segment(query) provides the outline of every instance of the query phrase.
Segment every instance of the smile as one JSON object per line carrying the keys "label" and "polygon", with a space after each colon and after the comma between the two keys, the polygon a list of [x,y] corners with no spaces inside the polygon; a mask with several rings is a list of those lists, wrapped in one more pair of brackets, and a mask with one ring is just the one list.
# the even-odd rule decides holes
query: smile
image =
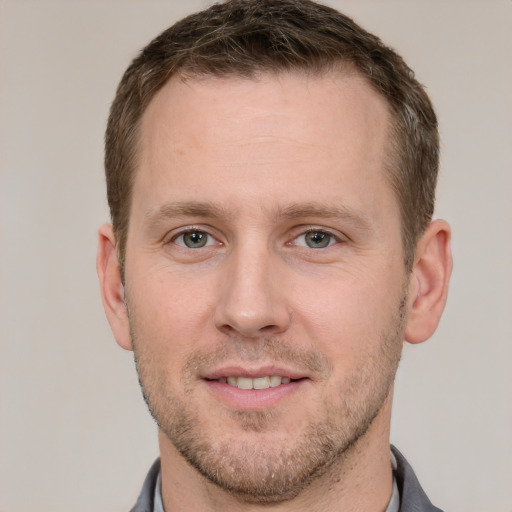
{"label": "smile", "polygon": [[225,367],[214,370],[201,377],[211,393],[231,408],[238,410],[262,410],[278,406],[283,401],[295,396],[301,390],[307,389],[311,380],[301,372],[269,365],[270,366],[257,368]]}
{"label": "smile", "polygon": [[228,377],[222,377],[218,379],[218,382],[242,389],[248,390],[253,389],[261,390],[279,386],[283,384],[288,384],[292,380],[288,377],[274,376],[265,376],[253,378],[242,376],[230,376]]}

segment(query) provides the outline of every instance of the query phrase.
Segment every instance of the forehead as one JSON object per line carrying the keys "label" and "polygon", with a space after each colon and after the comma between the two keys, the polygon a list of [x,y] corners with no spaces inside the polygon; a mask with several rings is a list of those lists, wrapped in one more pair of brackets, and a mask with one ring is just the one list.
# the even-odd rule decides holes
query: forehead
{"label": "forehead", "polygon": [[[305,121],[311,135],[323,130],[335,136],[339,133],[332,130],[332,124],[340,126],[346,121],[360,126],[371,135],[375,134],[379,120],[389,116],[386,100],[376,92],[366,79],[347,66],[343,71],[322,72],[316,75],[300,71],[260,74],[251,79],[230,75],[220,77],[208,76],[174,76],[157,93],[148,106],[142,117],[142,132],[152,137],[157,131],[164,136],[173,135],[176,142],[213,127],[216,137],[226,135],[232,139],[230,121],[241,123],[248,119],[255,132],[260,128],[267,132],[273,127],[280,129],[276,122],[278,116],[287,116],[290,122]],[[207,126],[206,122],[214,115],[219,121],[212,126]],[[296,131],[303,129],[305,125],[299,124]]]}
{"label": "forehead", "polygon": [[270,207],[278,194],[282,204],[287,198],[301,202],[314,193],[318,200],[335,200],[336,192],[343,200],[351,195],[382,196],[382,187],[390,188],[384,175],[386,142],[388,136],[389,114],[386,102],[363,78],[354,73],[330,72],[317,76],[296,72],[274,74],[265,74],[252,79],[233,77],[172,78],[153,98],[142,118],[140,136],[140,165],[135,176],[134,195],[152,189],[153,202],[175,200],[174,196],[190,194],[201,195],[210,200],[234,201],[242,192],[247,201],[259,201],[261,206]]}

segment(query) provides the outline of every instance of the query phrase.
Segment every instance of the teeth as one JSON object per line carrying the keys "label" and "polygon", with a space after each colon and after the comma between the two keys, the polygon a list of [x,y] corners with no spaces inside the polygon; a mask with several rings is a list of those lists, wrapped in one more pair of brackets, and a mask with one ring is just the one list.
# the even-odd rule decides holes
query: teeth
{"label": "teeth", "polygon": [[270,387],[270,377],[258,377],[260,378],[256,378],[252,379],[253,388],[256,389],[266,389]]}
{"label": "teeth", "polygon": [[240,389],[267,389],[270,387],[276,387],[282,384],[288,384],[292,380],[288,377],[274,376],[266,376],[254,378],[245,377],[239,376],[241,377],[228,376],[230,377],[222,377],[218,379],[219,382],[226,383],[232,386],[237,387]]}
{"label": "teeth", "polygon": [[270,387],[275,387],[280,385],[283,381],[283,380],[281,377],[277,376],[273,376],[271,377],[270,378]]}
{"label": "teeth", "polygon": [[244,377],[238,377],[237,381],[237,385],[239,389],[253,389],[253,379]]}

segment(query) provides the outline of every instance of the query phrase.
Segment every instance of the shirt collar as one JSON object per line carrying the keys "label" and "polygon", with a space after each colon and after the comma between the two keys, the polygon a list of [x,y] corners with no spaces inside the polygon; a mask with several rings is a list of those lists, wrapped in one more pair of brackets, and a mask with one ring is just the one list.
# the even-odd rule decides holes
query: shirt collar
{"label": "shirt collar", "polygon": [[[395,475],[395,473],[397,466],[397,462],[394,454],[391,451],[391,462],[393,469],[393,486],[392,495],[389,503],[385,511],[386,512],[399,512],[400,502],[400,498],[399,491]],[[161,490],[161,468],[157,477],[154,494],[154,505],[153,512],[165,512],[163,505]]]}

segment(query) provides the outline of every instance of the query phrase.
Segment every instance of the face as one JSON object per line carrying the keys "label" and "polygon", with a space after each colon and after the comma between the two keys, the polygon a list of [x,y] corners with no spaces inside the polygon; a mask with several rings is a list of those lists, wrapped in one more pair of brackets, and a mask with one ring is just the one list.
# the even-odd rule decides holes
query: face
{"label": "face", "polygon": [[360,77],[329,74],[315,78],[293,73],[248,80],[235,78],[173,79],[155,96],[142,119],[140,159],[135,179],[126,254],[125,293],[131,337],[144,395],[167,442],[203,475],[221,487],[251,502],[289,499],[344,458],[351,446],[372,431],[372,426],[383,414],[400,356],[405,325],[407,280],[404,269],[398,205],[384,170],[389,118],[385,102]]}

